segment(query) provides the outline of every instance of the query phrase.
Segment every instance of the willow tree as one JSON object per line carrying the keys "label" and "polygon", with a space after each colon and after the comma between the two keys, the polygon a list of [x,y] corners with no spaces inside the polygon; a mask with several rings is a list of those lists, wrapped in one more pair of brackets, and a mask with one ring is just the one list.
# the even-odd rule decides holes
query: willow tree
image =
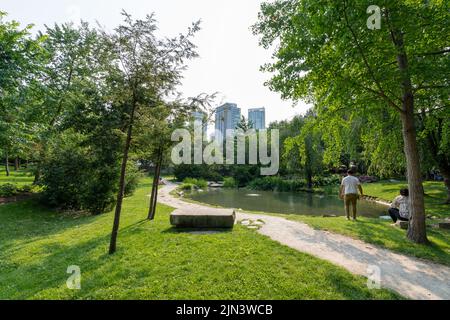
{"label": "willow tree", "polygon": [[262,35],[260,43],[267,48],[277,44],[273,62],[263,67],[267,71],[275,73],[269,84],[272,89],[281,92],[284,98],[305,99],[316,104],[317,108],[330,110],[364,108],[367,104],[376,105],[381,109],[390,109],[398,113],[402,126],[402,132],[411,202],[411,218],[407,237],[417,243],[427,243],[423,189],[415,123],[418,101],[423,95],[416,94],[419,90],[424,91],[438,87],[448,87],[446,75],[450,70],[442,68],[450,50],[448,43],[450,2],[438,0],[431,1],[408,0],[394,1],[382,0],[376,1],[377,6],[373,6],[374,1],[362,0],[355,1],[341,0],[279,0],[272,3],[264,3],[261,7],[259,21],[254,27],[254,33]]}
{"label": "willow tree", "polygon": [[199,23],[194,23],[189,29],[186,35],[181,35],[175,38],[163,39],[158,39],[155,34],[157,27],[153,15],[148,15],[142,20],[135,20],[127,13],[123,11],[124,22],[111,34],[104,32],[103,36],[110,49],[115,55],[115,59],[112,64],[110,72],[111,84],[111,105],[120,108],[126,124],[123,129],[124,135],[124,143],[118,193],[110,244],[109,253],[113,254],[116,250],[116,245],[126,181],[125,182],[126,171],[136,120],[151,109],[157,111],[156,107],[170,94],[174,92],[181,79],[186,60],[196,57],[195,46],[190,40],[199,29]]}

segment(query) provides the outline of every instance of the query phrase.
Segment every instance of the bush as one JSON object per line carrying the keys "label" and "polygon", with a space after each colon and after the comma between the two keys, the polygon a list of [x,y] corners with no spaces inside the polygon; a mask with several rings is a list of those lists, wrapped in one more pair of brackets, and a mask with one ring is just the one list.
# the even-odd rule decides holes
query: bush
{"label": "bush", "polygon": [[7,184],[0,185],[0,197],[11,197],[17,195],[19,192],[18,188],[13,184],[9,183],[5,183]]}
{"label": "bush", "polygon": [[202,164],[203,165],[190,165],[182,164],[174,167],[173,173],[175,177],[178,181],[183,181],[187,178],[201,179],[213,181],[222,181],[223,177],[217,170],[216,166],[210,166]]}
{"label": "bush", "polygon": [[191,191],[195,189],[195,185],[190,183],[183,183],[180,187],[181,190],[187,191]]}
{"label": "bush", "polygon": [[269,191],[291,192],[301,191],[305,189],[306,184],[304,180],[284,180],[283,178],[276,176],[266,176],[268,177],[259,178],[252,181],[248,185],[250,189],[256,190]]}
{"label": "bush", "polygon": [[228,177],[224,178],[224,183],[223,187],[226,188],[235,188],[237,187],[237,183],[235,179],[232,177]]}
{"label": "bush", "polygon": [[[101,148],[91,148],[85,145],[85,141],[79,135],[71,133],[61,135],[49,151],[45,160],[42,164],[42,182],[44,189],[41,200],[47,205],[65,210],[86,210],[93,214],[99,214],[112,209],[115,205],[119,171],[118,157],[111,148],[115,147],[112,139],[108,139],[109,143],[101,143]],[[133,178],[131,178],[128,192],[132,189]]]}
{"label": "bush", "polygon": [[130,162],[128,162],[127,166],[126,177],[125,192],[125,196],[130,196],[134,193],[138,186],[140,178],[142,177],[142,173],[139,170],[137,164]]}
{"label": "bush", "polygon": [[29,185],[24,185],[18,188],[19,192],[28,193],[34,192],[33,191],[33,186]]}
{"label": "bush", "polygon": [[341,179],[340,175],[336,174],[328,176],[319,176],[313,177],[313,185],[314,187],[318,187],[334,185],[339,185],[341,180]]}
{"label": "bush", "polygon": [[193,186],[195,188],[202,189],[206,189],[208,186],[208,184],[206,180],[200,179],[191,178],[187,178],[183,180],[183,185],[186,185],[186,187],[189,185]]}

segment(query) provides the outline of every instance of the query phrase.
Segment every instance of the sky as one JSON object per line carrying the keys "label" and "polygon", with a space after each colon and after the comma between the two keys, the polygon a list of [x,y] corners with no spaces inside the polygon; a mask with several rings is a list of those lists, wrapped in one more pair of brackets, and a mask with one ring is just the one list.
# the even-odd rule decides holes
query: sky
{"label": "sky", "polygon": [[0,10],[8,13],[7,20],[18,20],[22,25],[35,24],[34,31],[42,30],[44,26],[71,21],[78,23],[80,19],[93,23],[97,21],[107,29],[112,29],[122,21],[120,13],[123,9],[137,18],[142,18],[154,11],[158,24],[160,36],[174,36],[185,32],[192,22],[201,20],[201,30],[194,39],[200,57],[190,62],[184,76],[183,85],[179,89],[185,97],[192,97],[204,93],[220,92],[216,104],[227,102],[237,103],[246,118],[248,108],[265,107],[267,124],[273,121],[290,119],[297,114],[302,114],[310,107],[300,101],[294,108],[292,101],[283,101],[279,93],[271,92],[263,83],[270,79],[270,74],[260,72],[260,66],[271,61],[272,51],[264,49],[258,45],[258,37],[252,34],[250,27],[256,20],[262,0],[62,0],[1,0]]}

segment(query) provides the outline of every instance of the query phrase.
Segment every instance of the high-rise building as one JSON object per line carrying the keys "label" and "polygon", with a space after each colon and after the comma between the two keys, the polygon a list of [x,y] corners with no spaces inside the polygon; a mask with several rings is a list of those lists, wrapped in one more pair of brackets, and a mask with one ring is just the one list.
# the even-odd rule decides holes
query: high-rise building
{"label": "high-rise building", "polygon": [[233,103],[225,103],[225,104],[217,108],[215,114],[215,129],[221,132],[223,138],[226,136],[226,130],[235,129],[239,123],[241,116],[241,109],[237,107],[237,105]]}
{"label": "high-rise building", "polygon": [[254,109],[249,109],[248,114],[248,120],[252,128],[257,130],[261,130],[266,128],[265,115],[265,108],[252,108]]}
{"label": "high-rise building", "polygon": [[192,121],[195,127],[196,124],[203,126],[202,127],[203,136],[206,137],[207,135],[208,126],[207,123],[207,114],[201,111],[195,111],[191,113]]}

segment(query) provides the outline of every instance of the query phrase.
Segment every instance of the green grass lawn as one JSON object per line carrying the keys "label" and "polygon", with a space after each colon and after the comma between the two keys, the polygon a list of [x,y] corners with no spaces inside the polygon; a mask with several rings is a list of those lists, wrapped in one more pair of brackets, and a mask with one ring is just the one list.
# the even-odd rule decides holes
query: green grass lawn
{"label": "green grass lawn", "polygon": [[[444,203],[446,196],[446,189],[443,183],[444,182],[424,181],[425,197],[425,201],[426,213],[440,217],[450,217],[450,205]],[[377,197],[385,200],[392,201],[395,197],[399,195],[399,189],[407,187],[407,181],[398,182],[380,181],[380,182],[363,185],[364,193],[368,195]]]}
{"label": "green grass lawn", "polygon": [[[427,219],[428,227],[428,238],[431,242],[431,245],[427,246],[415,244],[406,239],[406,231],[391,225],[392,221],[388,221],[377,219],[360,217],[358,222],[349,222],[345,219],[341,217],[335,218],[326,218],[310,216],[292,215],[283,215],[289,219],[305,222],[315,228],[343,234],[349,236],[399,252],[417,257],[431,260],[443,264],[450,265],[450,232],[447,230],[432,228],[432,224],[436,224],[436,221]],[[450,217],[450,206],[443,203],[446,197],[446,191],[442,182],[425,182],[424,185],[426,195],[425,199],[426,213],[440,217]],[[382,181],[377,183],[363,184],[364,193],[371,196],[390,201],[398,195],[400,188],[407,186],[407,182],[388,182]]]}
{"label": "green grass lawn", "polygon": [[27,170],[23,170],[17,171],[14,170],[14,167],[10,167],[10,175],[8,178],[6,175],[6,171],[5,166],[0,166],[0,184],[11,183],[20,186],[33,183],[34,177],[33,173]]}
{"label": "green grass lawn", "polygon": [[[354,276],[343,269],[324,261],[281,245],[251,230],[238,226],[232,231],[226,231],[214,234],[195,234],[174,230],[169,223],[170,208],[159,204],[156,220],[151,223],[145,220],[151,183],[147,178],[141,184],[135,195],[125,200],[118,243],[118,252],[111,257],[107,253],[113,217],[112,213],[96,216],[72,216],[51,211],[36,204],[33,200],[0,206],[0,299],[394,299],[400,297],[388,290],[369,290],[363,277]],[[82,290],[70,290],[66,288],[67,267],[75,264],[81,268],[82,278]]]}

